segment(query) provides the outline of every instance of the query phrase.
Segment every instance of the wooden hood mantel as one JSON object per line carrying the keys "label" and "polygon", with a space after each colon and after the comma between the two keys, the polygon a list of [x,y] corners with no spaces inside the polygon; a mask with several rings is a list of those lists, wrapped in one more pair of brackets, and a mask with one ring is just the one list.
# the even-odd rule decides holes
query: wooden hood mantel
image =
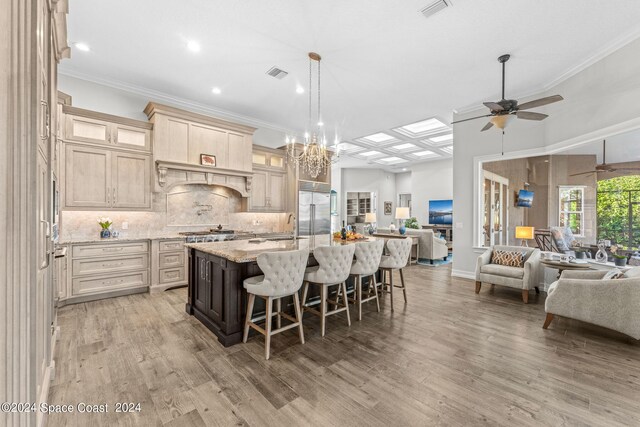
{"label": "wooden hood mantel", "polygon": [[252,173],[248,172],[183,163],[157,160],[156,165],[158,173],[158,185],[161,191],[166,191],[177,185],[201,184],[222,186],[230,188],[240,193],[242,197],[248,197],[251,190],[252,177]]}

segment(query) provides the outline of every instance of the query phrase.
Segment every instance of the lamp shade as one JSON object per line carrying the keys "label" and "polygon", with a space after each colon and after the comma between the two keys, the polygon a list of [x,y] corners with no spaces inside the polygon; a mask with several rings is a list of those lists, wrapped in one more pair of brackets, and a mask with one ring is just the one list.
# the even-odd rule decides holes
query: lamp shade
{"label": "lamp shade", "polygon": [[376,223],[377,221],[376,213],[374,212],[370,212],[365,214],[365,222],[368,223]]}
{"label": "lamp shade", "polygon": [[410,211],[408,207],[398,207],[397,206],[396,211],[395,219],[402,219],[402,220],[411,218],[410,217]]}
{"label": "lamp shade", "polygon": [[534,237],[534,227],[524,226],[517,226],[515,232],[515,238],[522,239],[533,239]]}

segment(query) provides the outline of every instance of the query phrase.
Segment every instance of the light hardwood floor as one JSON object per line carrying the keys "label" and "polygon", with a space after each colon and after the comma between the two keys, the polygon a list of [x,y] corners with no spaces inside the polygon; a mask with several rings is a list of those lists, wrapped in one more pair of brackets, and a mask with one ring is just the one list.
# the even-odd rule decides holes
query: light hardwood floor
{"label": "light hardwood floor", "polygon": [[476,296],[473,281],[450,278],[450,268],[414,266],[405,269],[409,303],[403,308],[399,297],[393,315],[386,300],[378,314],[373,303],[366,304],[362,321],[347,327],[342,314],[328,318],[327,336],[321,339],[316,316],[305,317],[305,345],[299,344],[296,330],[273,337],[271,361],[264,360],[264,337],[249,338],[249,342],[224,349],[210,332],[184,312],[185,288],[154,295],[141,294],[65,307],[58,311],[62,334],[57,349],[57,368],[49,402],[55,404],[86,402],[97,403],[125,401],[142,403],[140,414],[56,414],[49,417],[48,426],[165,425],[169,426],[260,425],[357,425],[368,426],[409,425],[640,425],[640,343],[617,333],[569,319],[557,318],[547,331],[543,330],[544,296],[531,294],[528,306],[522,303],[520,291],[486,285]]}

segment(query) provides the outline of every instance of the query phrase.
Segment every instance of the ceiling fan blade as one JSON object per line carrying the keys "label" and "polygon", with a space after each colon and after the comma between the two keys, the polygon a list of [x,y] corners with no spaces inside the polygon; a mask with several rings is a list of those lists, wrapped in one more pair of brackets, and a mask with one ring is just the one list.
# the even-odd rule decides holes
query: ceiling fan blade
{"label": "ceiling fan blade", "polygon": [[484,102],[483,104],[488,108],[493,111],[503,111],[504,109],[501,105],[495,102]]}
{"label": "ceiling fan blade", "polygon": [[619,171],[626,172],[635,172],[640,171],[640,168],[614,168],[614,172],[615,171],[621,172]]}
{"label": "ceiling fan blade", "polygon": [[518,106],[518,110],[525,110],[542,106],[546,105],[560,101],[564,99],[561,95],[555,95],[543,98],[532,101],[524,103]]}
{"label": "ceiling fan blade", "polygon": [[540,113],[532,112],[528,112],[524,111],[524,112],[519,111],[515,114],[518,118],[519,119],[532,120],[536,120],[538,121],[543,120],[548,117],[548,115]]}
{"label": "ceiling fan blade", "polygon": [[493,126],[493,123],[492,122],[488,122],[481,130],[481,131],[485,131],[489,129]]}
{"label": "ceiling fan blade", "polygon": [[585,172],[568,175],[571,176],[577,176],[593,174],[598,172],[600,171],[587,171],[589,172]]}
{"label": "ceiling fan blade", "polygon": [[489,117],[493,116],[493,114],[486,114],[488,115],[484,115],[471,118],[460,120],[455,121],[450,124],[455,124],[468,121],[473,120],[480,118]]}

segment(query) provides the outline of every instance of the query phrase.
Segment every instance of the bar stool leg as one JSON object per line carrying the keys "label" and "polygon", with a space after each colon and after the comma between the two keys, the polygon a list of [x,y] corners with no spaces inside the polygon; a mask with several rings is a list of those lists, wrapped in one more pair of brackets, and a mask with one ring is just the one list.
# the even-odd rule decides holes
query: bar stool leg
{"label": "bar stool leg", "polygon": [[351,326],[351,322],[350,317],[348,300],[347,302],[346,297],[347,293],[346,286],[346,281],[341,284],[341,285],[343,292],[344,297],[345,296],[344,301],[345,299],[345,304],[344,304],[346,309],[347,319],[348,326]]}
{"label": "bar stool leg", "polygon": [[270,356],[270,352],[271,332],[273,301],[272,297],[266,297],[266,312],[265,335],[265,358],[268,360]]}
{"label": "bar stool leg", "polygon": [[389,285],[390,299],[391,309],[392,313],[394,311],[393,298],[394,285],[393,282],[393,270],[390,269],[389,272],[389,276],[390,280]]}
{"label": "bar stool leg", "polygon": [[293,297],[294,301],[294,306],[296,315],[296,319],[299,324],[298,325],[299,335],[301,344],[305,344],[304,338],[304,334],[302,320],[302,313],[300,305],[299,296],[297,292],[296,292]]}
{"label": "bar stool leg", "polygon": [[306,301],[308,293],[309,284],[310,283],[305,281],[304,284],[303,289],[302,304],[303,308],[306,304]]}
{"label": "bar stool leg", "polygon": [[406,290],[404,277],[403,274],[403,268],[399,269],[401,280],[402,287],[405,304],[407,301]]}
{"label": "bar stool leg", "polygon": [[323,338],[325,334],[326,320],[327,300],[326,302],[327,296],[327,290],[328,286],[324,285],[321,285],[321,335]]}
{"label": "bar stool leg", "polygon": [[354,283],[356,284],[357,288],[357,293],[358,313],[358,320],[361,321],[362,315],[362,276],[358,275],[355,280]]}
{"label": "bar stool leg", "polygon": [[375,299],[376,299],[377,311],[380,312],[380,306],[378,293],[375,275],[374,273],[372,276],[371,274],[371,283],[373,287],[374,291]]}
{"label": "bar stool leg", "polygon": [[[335,295],[335,303],[333,307],[333,310],[337,310],[339,307],[339,303],[341,290],[341,286],[339,284]],[[346,294],[345,297],[346,299]]]}
{"label": "bar stool leg", "polygon": [[281,299],[283,298],[278,298],[276,301],[277,319],[277,327],[278,329],[281,328],[281,314],[280,314],[282,310],[281,307]]}
{"label": "bar stool leg", "polygon": [[248,336],[251,320],[253,308],[254,307],[255,295],[248,292],[248,296],[247,309],[244,328],[243,341],[245,343],[247,342]]}

